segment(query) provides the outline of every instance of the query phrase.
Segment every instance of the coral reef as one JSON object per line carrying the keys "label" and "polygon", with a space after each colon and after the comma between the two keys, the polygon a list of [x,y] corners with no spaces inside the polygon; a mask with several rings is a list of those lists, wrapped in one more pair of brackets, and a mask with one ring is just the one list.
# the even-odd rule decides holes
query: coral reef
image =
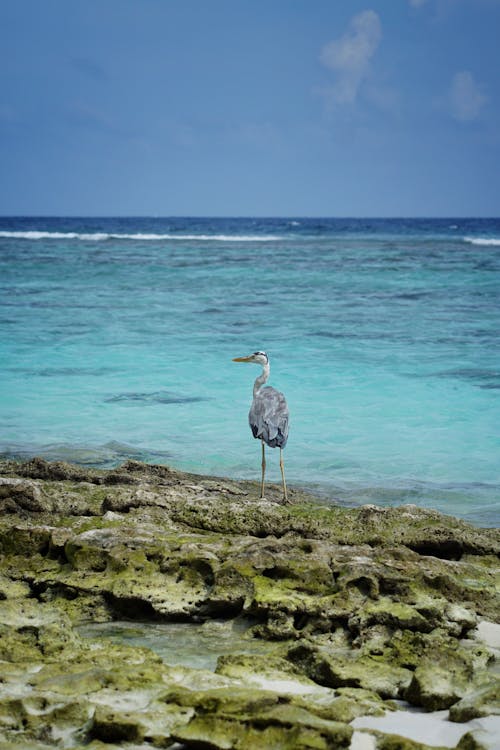
{"label": "coral reef", "polygon": [[[349,510],[317,501],[305,493],[292,489],[290,504],[281,505],[279,488],[269,487],[267,499],[260,499],[253,483],[184,474],[167,467],[129,461],[114,471],[101,471],[35,459],[24,463],[0,463],[0,739],[4,748],[85,747],[169,747],[234,749],[350,748],[353,732],[350,722],[358,716],[383,714],[402,700],[428,711],[449,709],[451,721],[462,722],[499,712],[499,687],[493,667],[496,654],[479,638],[477,626],[481,620],[497,622],[500,615],[498,584],[499,531],[476,528],[462,521],[413,506],[385,509],[369,506]],[[219,656],[215,673],[183,666],[169,666],[152,650],[79,635],[80,624],[118,620],[220,624],[222,628],[245,628],[244,638],[267,643],[267,653],[236,653]],[[426,747],[393,735],[372,732],[373,747],[381,749]],[[463,735],[459,748],[480,747],[473,734]]]}

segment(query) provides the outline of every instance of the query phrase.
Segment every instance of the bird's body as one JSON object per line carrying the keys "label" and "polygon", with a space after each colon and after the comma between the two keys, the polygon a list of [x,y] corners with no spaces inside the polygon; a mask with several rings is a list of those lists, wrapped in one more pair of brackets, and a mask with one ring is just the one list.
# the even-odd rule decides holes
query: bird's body
{"label": "bird's body", "polygon": [[282,451],[288,441],[289,413],[285,397],[281,392],[270,386],[264,386],[268,379],[270,371],[269,358],[265,352],[256,352],[249,356],[236,358],[232,361],[253,363],[262,365],[262,373],[255,381],[253,391],[253,401],[249,413],[249,422],[254,438],[262,440],[262,470],[261,497],[264,497],[265,461],[265,444],[272,448],[279,447],[280,451],[280,466],[282,475],[284,499],[288,501],[284,470]]}
{"label": "bird's body", "polygon": [[288,426],[289,414],[287,404],[284,395],[272,387],[260,387],[254,397],[249,413],[249,422],[254,438],[260,438],[270,447],[284,448],[288,438]]}

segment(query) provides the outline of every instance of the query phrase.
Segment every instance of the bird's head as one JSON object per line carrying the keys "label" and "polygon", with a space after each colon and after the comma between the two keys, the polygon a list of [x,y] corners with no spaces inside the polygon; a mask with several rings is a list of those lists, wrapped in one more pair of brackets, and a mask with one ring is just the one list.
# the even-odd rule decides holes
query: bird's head
{"label": "bird's head", "polygon": [[267,365],[270,362],[266,353],[261,351],[257,351],[247,356],[234,358],[233,361],[236,362],[254,363],[263,366]]}

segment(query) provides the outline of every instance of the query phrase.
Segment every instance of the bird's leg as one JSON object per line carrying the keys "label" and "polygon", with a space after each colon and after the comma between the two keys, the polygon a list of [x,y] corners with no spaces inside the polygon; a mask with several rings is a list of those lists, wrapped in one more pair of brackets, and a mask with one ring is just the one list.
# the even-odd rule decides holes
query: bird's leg
{"label": "bird's leg", "polygon": [[264,440],[261,440],[262,446],[262,472],[261,489],[261,493],[260,497],[264,499],[264,489],[265,471],[266,467],[265,452],[265,447]]}
{"label": "bird's leg", "polygon": [[282,476],[284,499],[286,503],[288,500],[286,483],[285,478],[284,467],[283,456],[283,452],[281,447],[280,450],[280,467]]}

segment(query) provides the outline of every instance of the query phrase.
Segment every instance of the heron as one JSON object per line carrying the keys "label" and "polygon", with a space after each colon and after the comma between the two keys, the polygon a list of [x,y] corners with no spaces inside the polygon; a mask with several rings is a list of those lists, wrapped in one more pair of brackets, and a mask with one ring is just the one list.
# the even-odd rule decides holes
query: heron
{"label": "heron", "polygon": [[262,373],[256,378],[253,388],[253,399],[248,418],[253,437],[261,440],[262,448],[262,462],[261,499],[264,495],[266,461],[265,454],[265,444],[272,448],[279,447],[280,451],[280,465],[283,487],[283,499],[288,502],[287,490],[284,471],[283,452],[287,442],[288,436],[289,412],[286,400],[283,394],[271,386],[262,387],[267,382],[270,372],[269,356],[261,350],[247,356],[234,358],[233,361],[258,364],[262,367]]}

